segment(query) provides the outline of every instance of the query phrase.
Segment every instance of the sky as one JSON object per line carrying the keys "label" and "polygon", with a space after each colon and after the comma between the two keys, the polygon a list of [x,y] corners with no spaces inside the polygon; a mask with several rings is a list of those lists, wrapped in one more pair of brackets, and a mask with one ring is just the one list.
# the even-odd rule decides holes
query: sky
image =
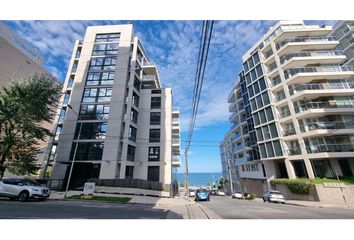
{"label": "sky", "polygon": [[[197,61],[202,21],[125,21],[46,21],[3,21],[6,25],[22,37],[41,53],[45,58],[44,64],[48,71],[62,81],[64,81],[75,41],[83,39],[87,25],[106,25],[133,22],[135,34],[139,37],[150,59],[157,64],[162,86],[167,87],[172,87],[173,95],[173,103],[175,107],[180,107],[181,117],[181,152],[184,153],[184,142],[187,137],[188,126]],[[228,121],[230,115],[228,108],[227,98],[242,68],[242,55],[260,39],[277,21],[270,20],[264,21],[248,21],[244,20],[230,21],[214,21],[214,26],[197,118],[189,153],[189,172],[221,172],[221,165],[219,145],[231,125]],[[335,21],[305,21],[306,24],[333,25]],[[182,155],[182,165],[179,172],[185,172],[184,157]]]}

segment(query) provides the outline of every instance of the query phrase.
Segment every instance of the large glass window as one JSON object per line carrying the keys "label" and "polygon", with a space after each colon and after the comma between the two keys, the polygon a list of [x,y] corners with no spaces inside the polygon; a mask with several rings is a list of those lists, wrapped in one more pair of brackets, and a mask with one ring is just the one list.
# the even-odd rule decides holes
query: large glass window
{"label": "large glass window", "polygon": [[151,108],[153,109],[157,109],[161,108],[161,97],[151,97]]}
{"label": "large glass window", "polygon": [[75,134],[75,139],[78,139],[78,135],[80,127],[81,124],[82,124],[80,136],[80,139],[105,139],[106,134],[107,130],[107,123],[81,123],[77,123]]}
{"label": "large glass window", "polygon": [[270,102],[268,92],[267,91],[262,94],[262,95],[264,106],[268,105]]}
{"label": "large glass window", "polygon": [[270,121],[274,120],[274,118],[271,107],[269,107],[265,109],[268,121]]}
{"label": "large glass window", "polygon": [[282,150],[282,148],[279,140],[277,140],[273,142],[274,149],[275,151],[275,155],[277,156],[281,156],[283,155]]}
{"label": "large glass window", "polygon": [[98,42],[114,42],[119,41],[120,37],[120,33],[108,33],[110,34],[106,33],[108,34],[96,34],[96,38],[95,41]]}
{"label": "large glass window", "polygon": [[114,55],[118,54],[118,43],[112,43],[110,44],[96,44],[94,45],[92,54],[93,56],[102,55]]}
{"label": "large glass window", "polygon": [[263,77],[261,78],[260,78],[258,82],[259,82],[260,87],[260,91],[264,91],[262,90],[266,89],[266,85],[264,77]]}
{"label": "large glass window", "polygon": [[96,85],[109,85],[113,84],[114,76],[114,72],[112,71],[108,72],[94,72],[88,73],[86,83],[87,86]]}
{"label": "large glass window", "polygon": [[136,142],[137,129],[135,127],[131,126],[130,125],[129,130],[128,137],[130,141]]}
{"label": "large glass window", "polygon": [[126,166],[125,177],[125,179],[133,179],[134,170],[134,166]]}
{"label": "large glass window", "polygon": [[135,151],[136,147],[128,144],[127,153],[127,161],[134,161],[135,155]]}
{"label": "large glass window", "polygon": [[161,113],[159,112],[151,112],[150,115],[150,125],[159,125],[161,122]]}
{"label": "large glass window", "polygon": [[268,157],[274,157],[274,151],[272,145],[272,143],[271,142],[267,142],[266,145],[266,146]]}
{"label": "large glass window", "polygon": [[139,105],[139,96],[134,92],[133,91],[132,100],[133,106],[134,104],[137,108]]}
{"label": "large glass window", "polygon": [[257,128],[256,131],[258,141],[263,141],[264,140],[261,128]]}
{"label": "large glass window", "polygon": [[150,129],[149,136],[149,142],[160,142],[160,129]]}
{"label": "large glass window", "polygon": [[267,122],[265,115],[265,114],[264,110],[260,110],[262,111],[259,111],[260,119],[261,124],[263,124]]}
{"label": "large glass window", "polygon": [[260,91],[258,84],[258,81],[253,84],[254,89],[254,93],[255,95],[259,93]]}
{"label": "large glass window", "polygon": [[151,161],[159,161],[160,159],[160,147],[149,147],[148,160]]}
{"label": "large glass window", "polygon": [[271,137],[274,138],[278,137],[278,135],[275,123],[271,123],[270,125],[269,123],[270,134],[271,132]]}
{"label": "large glass window", "polygon": [[112,93],[112,88],[86,88],[84,92],[84,96],[82,102],[85,103],[101,102],[110,101]]}
{"label": "large glass window", "polygon": [[154,181],[159,182],[159,166],[149,166],[148,169],[148,181]]}
{"label": "large glass window", "polygon": [[132,108],[130,114],[130,120],[133,122],[137,124],[138,118],[138,112]]}
{"label": "large glass window", "polygon": [[87,120],[104,120],[108,119],[108,118],[110,107],[109,105],[97,105],[85,104],[81,106],[80,113],[80,119]]}
{"label": "large glass window", "polygon": [[89,70],[89,71],[93,71],[110,70],[114,70],[116,66],[117,60],[117,58],[115,57],[99,57],[95,58],[92,58],[90,63]]}
{"label": "large glass window", "polygon": [[[79,142],[78,145],[75,160],[102,160],[102,156],[103,152],[104,144],[103,142]],[[77,142],[73,142],[71,150],[70,159],[71,161],[73,158],[74,153]]]}
{"label": "large glass window", "polygon": [[262,131],[264,136],[264,140],[269,140],[271,137],[270,132],[268,128],[268,125],[262,127]]}

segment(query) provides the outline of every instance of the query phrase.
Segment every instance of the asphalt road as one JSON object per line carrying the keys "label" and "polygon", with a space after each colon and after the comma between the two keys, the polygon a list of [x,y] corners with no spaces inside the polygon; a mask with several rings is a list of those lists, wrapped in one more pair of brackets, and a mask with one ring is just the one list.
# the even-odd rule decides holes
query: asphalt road
{"label": "asphalt road", "polygon": [[94,202],[72,201],[59,201],[55,200],[39,201],[22,202],[0,199],[0,219],[165,219],[168,215],[172,218],[183,218],[178,214],[164,209],[154,208],[153,205],[137,204],[128,204],[110,203]]}
{"label": "asphalt road", "polygon": [[334,208],[327,208],[307,207],[273,203],[264,202],[258,199],[256,200],[243,200],[233,199],[227,196],[211,196],[210,202],[200,202],[198,203],[212,210],[222,218],[225,219],[354,219],[354,209]]}

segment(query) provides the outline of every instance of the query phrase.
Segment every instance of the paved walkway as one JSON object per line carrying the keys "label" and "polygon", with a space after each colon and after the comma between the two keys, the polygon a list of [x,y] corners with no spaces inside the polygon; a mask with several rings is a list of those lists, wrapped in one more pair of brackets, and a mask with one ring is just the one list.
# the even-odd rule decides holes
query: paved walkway
{"label": "paved walkway", "polygon": [[[111,194],[95,193],[96,196],[106,196],[127,197],[131,198],[128,204],[143,204],[154,205],[154,208],[169,210],[171,213],[166,217],[169,219],[174,219],[175,213],[182,215],[184,219],[220,219],[220,217],[214,212],[208,208],[200,204],[195,202],[191,199],[188,199],[183,196],[177,196],[173,198],[165,198],[145,196],[129,195],[115,194]],[[64,192],[60,192],[52,191],[50,199],[55,200],[60,200],[64,199]],[[69,191],[67,196],[80,195],[83,191]]]}

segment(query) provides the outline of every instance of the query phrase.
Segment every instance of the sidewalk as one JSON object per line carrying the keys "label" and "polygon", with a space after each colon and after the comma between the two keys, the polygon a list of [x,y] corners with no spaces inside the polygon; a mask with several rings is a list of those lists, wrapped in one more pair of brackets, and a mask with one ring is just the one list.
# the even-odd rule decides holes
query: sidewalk
{"label": "sidewalk", "polygon": [[[175,219],[176,214],[181,215],[183,219],[222,219],[217,214],[208,208],[199,204],[192,200],[189,200],[182,195],[171,198],[165,198],[133,195],[113,194],[95,193],[96,196],[108,196],[123,197],[127,197],[131,198],[128,204],[141,204],[154,205],[154,208],[168,210],[171,212],[167,215],[167,219]],[[49,199],[54,200],[63,200],[65,192],[52,191],[51,195]],[[83,191],[69,191],[67,196],[80,195]]]}
{"label": "sidewalk", "polygon": [[339,203],[322,202],[316,201],[310,201],[292,200],[286,200],[286,204],[290,205],[301,206],[309,207],[328,208],[347,208],[354,209],[354,203],[352,202],[347,202],[345,205],[344,201]]}

